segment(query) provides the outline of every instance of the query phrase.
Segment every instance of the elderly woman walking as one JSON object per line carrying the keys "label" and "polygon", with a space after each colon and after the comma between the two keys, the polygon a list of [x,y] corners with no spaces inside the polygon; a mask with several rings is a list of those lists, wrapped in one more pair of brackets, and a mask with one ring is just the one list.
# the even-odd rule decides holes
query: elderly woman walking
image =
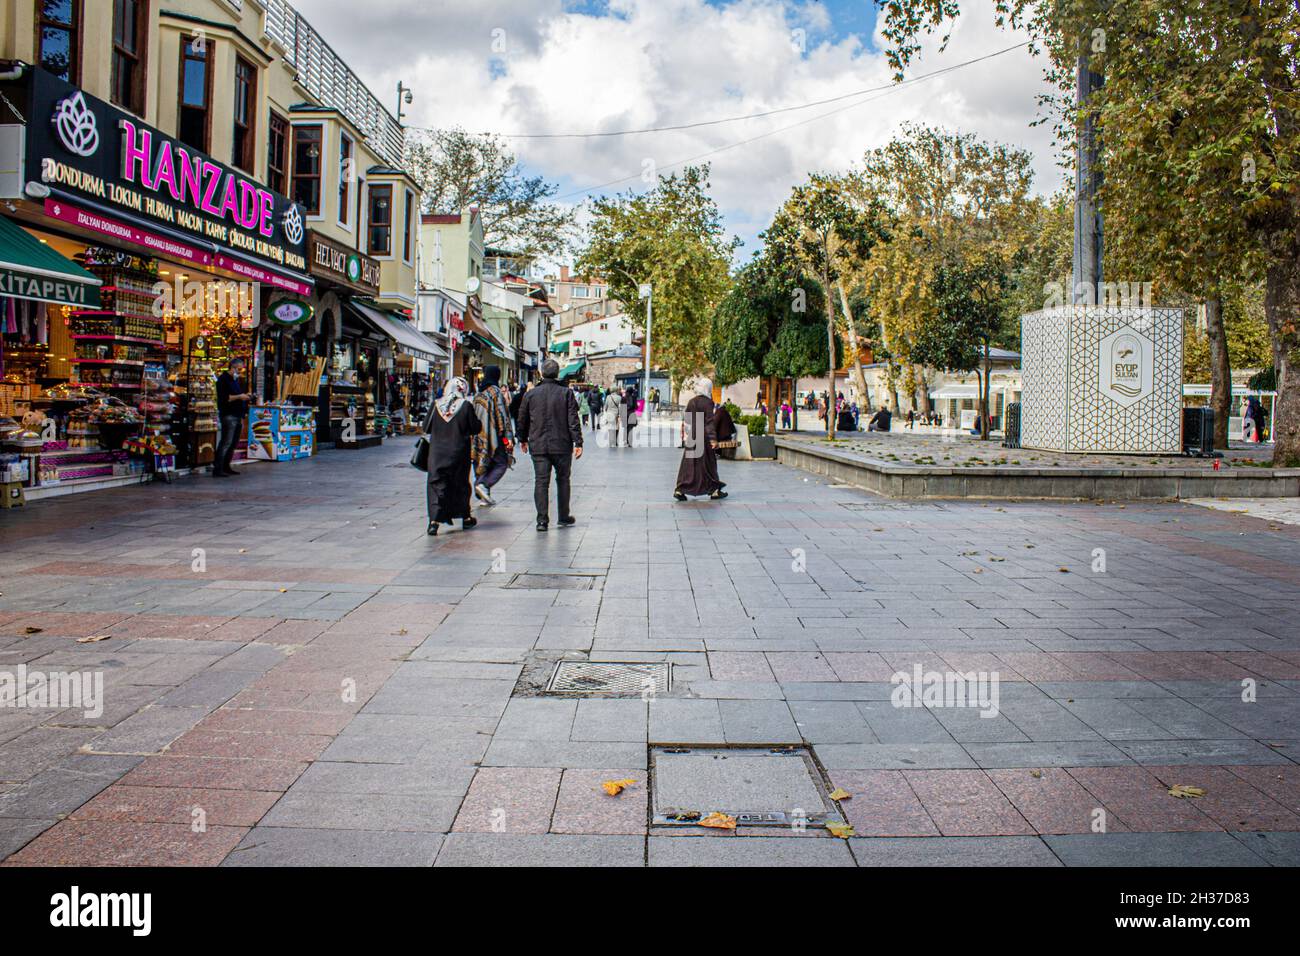
{"label": "elderly woman walking", "polygon": [[462,529],[469,529],[478,524],[471,511],[471,439],[480,432],[482,426],[472,403],[468,400],[469,386],[464,378],[456,377],[449,382],[442,397],[434,404],[424,424],[424,431],[428,434],[429,450],[426,495],[428,514],[427,535],[437,535],[439,523],[450,524],[456,518],[462,519]]}

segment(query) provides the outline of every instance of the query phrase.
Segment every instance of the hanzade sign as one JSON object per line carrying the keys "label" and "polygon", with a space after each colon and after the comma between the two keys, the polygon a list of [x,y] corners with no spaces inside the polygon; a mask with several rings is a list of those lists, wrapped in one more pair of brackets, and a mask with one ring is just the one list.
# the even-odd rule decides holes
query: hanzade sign
{"label": "hanzade sign", "polygon": [[300,209],[290,199],[265,188],[251,177],[173,139],[124,112],[39,69],[30,69],[31,117],[27,132],[27,165],[48,186],[85,197],[111,209],[146,218],[197,237],[233,253],[300,273],[307,272],[304,223]]}

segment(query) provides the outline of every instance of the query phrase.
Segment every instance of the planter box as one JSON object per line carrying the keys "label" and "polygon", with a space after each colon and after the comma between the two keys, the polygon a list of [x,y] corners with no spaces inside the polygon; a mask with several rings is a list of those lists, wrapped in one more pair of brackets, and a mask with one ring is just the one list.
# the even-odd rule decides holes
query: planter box
{"label": "planter box", "polygon": [[760,436],[749,436],[749,443],[751,456],[756,459],[776,459],[776,441],[775,436],[762,435]]}

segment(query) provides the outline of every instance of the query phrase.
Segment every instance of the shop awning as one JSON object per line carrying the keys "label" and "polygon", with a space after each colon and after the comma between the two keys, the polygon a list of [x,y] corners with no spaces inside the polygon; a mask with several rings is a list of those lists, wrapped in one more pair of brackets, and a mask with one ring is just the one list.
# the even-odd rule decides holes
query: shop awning
{"label": "shop awning", "polygon": [[97,310],[100,306],[99,288],[101,280],[35,238],[14,222],[0,216],[0,295]]}
{"label": "shop awning", "polygon": [[549,348],[549,352],[553,354],[568,354],[570,350],[570,343],[566,341],[552,343]]}
{"label": "shop awning", "polygon": [[563,380],[577,374],[582,371],[586,364],[586,358],[581,358],[568,364],[562,368],[559,375],[559,379]]}
{"label": "shop awning", "polygon": [[404,321],[378,308],[351,301],[347,306],[354,314],[392,340],[401,351],[427,361],[445,361],[449,356],[433,339],[409,325]]}
{"label": "shop awning", "polygon": [[466,335],[472,345],[490,352],[496,356],[505,359],[507,356],[502,346],[498,344],[495,340],[478,332],[471,332]]}

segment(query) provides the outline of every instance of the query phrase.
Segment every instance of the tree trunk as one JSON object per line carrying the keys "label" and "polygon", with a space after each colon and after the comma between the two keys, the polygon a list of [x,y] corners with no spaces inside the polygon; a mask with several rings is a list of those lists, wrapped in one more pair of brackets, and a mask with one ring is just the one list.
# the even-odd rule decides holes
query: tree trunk
{"label": "tree trunk", "polygon": [[930,395],[929,382],[928,376],[930,371],[922,367],[918,372],[920,399],[919,410],[922,414],[927,415],[933,411],[933,406]]}
{"label": "tree trunk", "polygon": [[980,430],[981,440],[985,441],[989,440],[989,431],[991,372],[991,363],[988,339],[983,342],[984,353],[983,358],[983,373],[980,379],[980,390],[981,394],[980,405]]}
{"label": "tree trunk", "polygon": [[1231,413],[1231,372],[1227,338],[1222,312],[1222,300],[1217,295],[1205,301],[1212,389],[1210,404],[1214,414],[1214,448],[1228,449],[1228,419]]}
{"label": "tree trunk", "polygon": [[822,269],[822,282],[827,309],[828,357],[828,386],[826,402],[826,414],[827,434],[828,440],[835,440],[836,388],[835,333],[835,312],[831,297],[831,285],[828,269]]}
{"label": "tree trunk", "polygon": [[841,306],[845,321],[850,348],[853,354],[854,362],[854,383],[859,395],[861,402],[869,407],[869,400],[863,367],[861,363],[860,351],[853,317],[849,304],[843,282],[839,281],[837,285]]}
{"label": "tree trunk", "polygon": [[1278,367],[1278,394],[1274,404],[1270,433],[1275,444],[1273,462],[1274,467],[1300,467],[1300,363],[1296,360],[1300,349],[1300,335],[1287,329],[1300,317],[1300,261],[1276,259],[1268,268],[1266,278],[1265,309],[1270,330],[1275,342]]}

